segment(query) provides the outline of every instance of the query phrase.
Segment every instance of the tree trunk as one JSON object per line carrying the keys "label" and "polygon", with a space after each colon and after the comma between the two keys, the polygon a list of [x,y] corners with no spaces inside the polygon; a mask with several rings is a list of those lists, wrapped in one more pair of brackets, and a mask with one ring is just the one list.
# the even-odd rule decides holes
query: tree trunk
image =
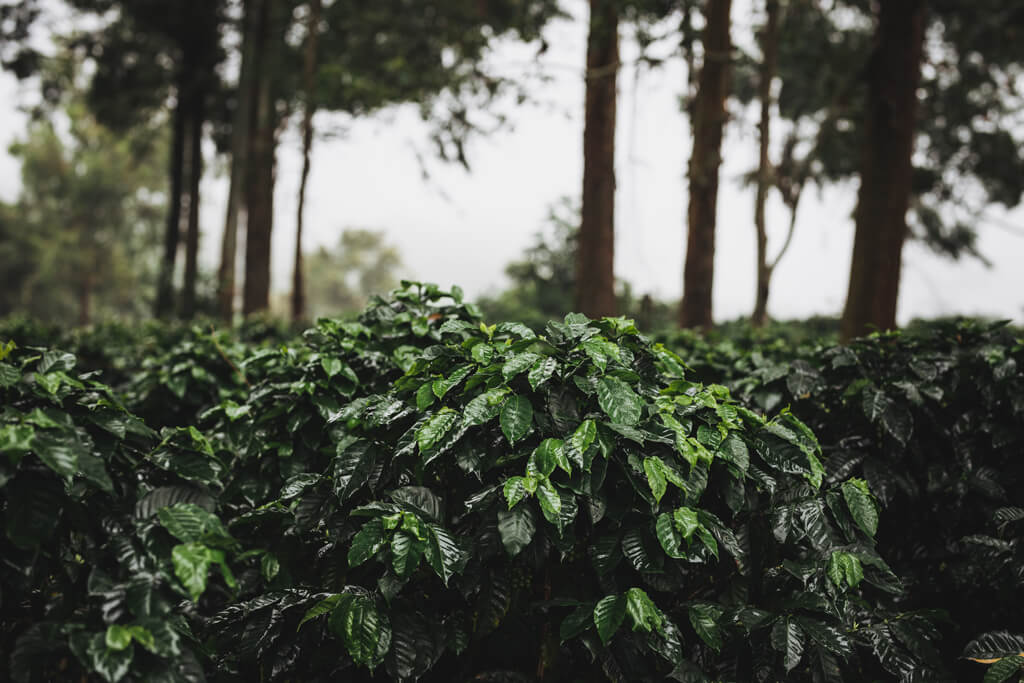
{"label": "tree trunk", "polygon": [[773,172],[769,157],[772,98],[771,87],[775,72],[778,32],[778,0],[765,0],[766,19],[762,35],[762,60],[759,78],[760,118],[759,125],[759,160],[755,209],[755,224],[757,240],[757,284],[754,310],[751,317],[752,324],[757,327],[763,326],[767,320],[767,304],[772,270],[769,266],[767,255],[767,233],[765,206]]}
{"label": "tree trunk", "polygon": [[185,266],[183,291],[182,314],[185,319],[191,319],[196,314],[196,291],[198,272],[200,183],[202,174],[202,133],[205,117],[204,88],[197,84],[191,98],[191,119],[189,131],[190,148],[189,159],[188,222],[186,238]]}
{"label": "tree trunk", "polygon": [[272,0],[264,0],[257,35],[258,64],[254,64],[254,117],[250,124],[246,190],[247,219],[245,253],[245,278],[243,290],[243,314],[248,315],[268,309],[271,267],[271,237],[273,222],[273,202],[275,147],[275,127],[271,86],[271,72],[275,65],[267,54],[277,46],[272,44],[270,21],[277,18],[271,10]]}
{"label": "tree trunk", "polygon": [[173,282],[177,252],[180,239],[180,227],[185,148],[186,109],[183,84],[179,81],[177,99],[173,115],[170,167],[170,192],[164,242],[164,252],[159,268],[154,315],[158,318],[165,318],[173,312],[174,297]]}
{"label": "tree trunk", "polygon": [[698,88],[693,109],[693,148],[688,171],[689,185],[688,231],[683,293],[679,316],[680,326],[709,328],[712,323],[712,294],[714,263],[714,248],[718,179],[723,131],[727,116],[725,103],[728,92],[731,66],[730,18],[731,0],[709,0],[707,20],[703,35],[704,59],[698,79]]}
{"label": "tree trunk", "polygon": [[916,90],[919,83],[924,31],[924,4],[922,0],[888,0],[880,4],[873,55],[868,66],[868,101],[855,223],[856,227],[848,293],[841,324],[841,336],[844,341],[875,329],[884,330],[894,328],[901,266],[901,251],[907,230],[906,213],[910,200],[917,100]]}
{"label": "tree trunk", "polygon": [[591,317],[598,317],[617,314],[614,284],[614,227],[616,84],[619,65],[618,42],[618,13],[616,0],[590,0],[590,22],[587,52],[584,140],[584,162],[581,224],[578,241],[576,281],[576,306],[579,311]]}
{"label": "tree trunk", "polygon": [[221,318],[229,322],[233,318],[235,291],[238,223],[246,180],[247,157],[249,138],[248,132],[254,109],[252,88],[256,25],[262,12],[263,0],[245,0],[244,5],[242,54],[235,110],[232,122],[231,159],[227,212],[222,240],[220,265],[218,273],[218,311]]}
{"label": "tree trunk", "polygon": [[308,23],[308,33],[304,57],[304,71],[303,76],[305,96],[302,127],[303,143],[303,160],[298,197],[295,250],[291,308],[291,317],[294,322],[302,321],[305,317],[305,299],[302,242],[306,189],[311,163],[311,152],[313,140],[313,117],[315,110],[315,90],[316,56],[321,8],[321,0],[310,0]]}

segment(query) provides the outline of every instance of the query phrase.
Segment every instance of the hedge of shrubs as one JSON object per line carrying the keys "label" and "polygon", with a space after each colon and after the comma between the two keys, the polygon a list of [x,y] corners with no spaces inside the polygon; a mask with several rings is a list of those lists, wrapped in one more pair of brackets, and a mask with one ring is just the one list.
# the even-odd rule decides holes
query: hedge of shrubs
{"label": "hedge of shrubs", "polygon": [[[732,681],[1009,680],[1020,671],[1021,535],[1022,348],[1007,329],[964,325],[920,338],[876,337],[846,347],[750,349],[679,337],[655,344],[624,319],[569,316],[538,334],[518,323],[486,324],[459,291],[408,283],[352,321],[324,320],[298,337],[264,325],[241,333],[202,327],[68,333],[9,324],[0,359],[0,656],[12,680],[269,681],[385,680],[488,681]],[[56,340],[82,357],[43,346]]]}

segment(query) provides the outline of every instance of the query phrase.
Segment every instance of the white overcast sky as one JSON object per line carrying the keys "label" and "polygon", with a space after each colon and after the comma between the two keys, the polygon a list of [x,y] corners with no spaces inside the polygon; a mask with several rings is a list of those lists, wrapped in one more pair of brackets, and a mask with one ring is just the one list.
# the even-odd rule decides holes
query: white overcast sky
{"label": "white overcast sky", "polygon": [[[579,198],[582,170],[583,67],[585,58],[586,2],[567,0],[563,3],[574,19],[555,22],[548,29],[549,48],[540,61],[549,80],[531,91],[539,105],[505,106],[511,125],[499,133],[475,139],[468,150],[472,171],[427,160],[431,179],[425,183],[414,150],[429,152],[426,127],[410,109],[395,109],[358,121],[318,117],[319,127],[346,131],[315,144],[307,200],[307,248],[334,244],[346,226],[382,230],[400,250],[408,277],[462,286],[471,297],[498,290],[506,284],[502,270],[543,230],[548,208],[562,197]],[[670,299],[680,297],[685,240],[686,164],[691,144],[690,129],[677,104],[686,76],[680,60],[637,73],[634,45],[623,39],[617,133],[616,276],[633,283],[635,293]],[[994,264],[990,269],[973,259],[954,263],[912,242],[905,248],[899,320],[953,314],[977,314],[1024,321],[1024,209],[1006,213],[994,206],[989,213],[1000,222],[981,226],[980,250]],[[813,188],[806,190],[792,247],[775,273],[769,304],[769,314],[782,319],[840,312],[845,296],[853,235],[852,213],[856,185],[850,184],[819,192]],[[739,177],[755,165],[757,141],[750,123],[728,127],[719,199],[714,306],[716,319],[725,320],[748,314],[753,305],[755,264],[752,188],[741,187]],[[280,145],[273,248],[274,288],[282,292],[288,289],[294,244],[295,204],[301,160],[297,133],[289,131]],[[5,153],[7,146],[25,130],[16,105],[32,94],[5,72],[0,77],[0,198],[14,200],[19,189],[18,163]],[[226,192],[225,174],[208,173],[202,197],[202,259],[208,269],[216,268]],[[535,48],[508,42],[497,45],[490,62],[508,76],[520,73],[532,62]],[[758,19],[749,14],[749,2],[734,3],[734,40],[745,43]],[[788,217],[780,202],[769,203],[770,252],[782,239]]]}

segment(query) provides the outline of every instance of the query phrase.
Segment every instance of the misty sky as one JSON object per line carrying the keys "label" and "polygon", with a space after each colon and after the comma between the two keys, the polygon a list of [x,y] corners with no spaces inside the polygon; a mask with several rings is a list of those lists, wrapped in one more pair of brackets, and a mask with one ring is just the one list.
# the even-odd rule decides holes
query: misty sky
{"label": "misty sky", "polygon": [[[411,108],[397,108],[357,122],[337,117],[317,117],[318,128],[334,133],[316,144],[307,198],[307,248],[334,244],[345,226],[382,230],[401,253],[408,277],[462,286],[472,297],[504,287],[503,269],[543,230],[549,207],[563,197],[579,198],[582,170],[582,117],[586,3],[575,0],[565,3],[575,20],[554,22],[548,29],[549,50],[541,58],[542,71],[550,78],[531,92],[537,104],[503,106],[511,124],[499,133],[474,139],[469,149],[472,173],[432,160],[426,127]],[[690,148],[690,129],[677,104],[686,75],[679,59],[656,69],[637,69],[632,41],[623,37],[617,137],[616,276],[633,284],[635,293],[670,299],[681,295],[686,195],[685,170]],[[954,263],[912,242],[906,246],[898,320],[952,314],[978,314],[1024,321],[1024,209],[1007,213],[993,206],[988,213],[997,221],[980,226],[980,250],[993,264],[990,269],[973,259]],[[840,312],[845,296],[853,234],[854,183],[819,191],[812,187],[804,191],[794,243],[775,272],[768,312],[779,319]],[[738,179],[756,164],[757,143],[753,112],[733,109],[736,118],[727,131],[719,201],[714,306],[718,321],[749,314],[755,297],[754,188],[743,188]],[[273,245],[274,288],[284,293],[289,285],[294,236],[296,193],[301,163],[298,134],[289,130],[280,147]],[[24,132],[24,120],[15,107],[32,93],[4,72],[0,84],[0,198],[13,201],[18,191],[18,165],[4,150]],[[210,149],[202,199],[202,260],[208,269],[216,268],[226,193],[224,162],[213,163]],[[489,61],[507,76],[533,70],[534,47],[502,42]],[[788,215],[779,201],[769,203],[769,252],[783,239]],[[734,4],[735,40],[745,44],[757,19],[748,14],[749,2]],[[424,156],[430,179],[425,182],[417,153]]]}

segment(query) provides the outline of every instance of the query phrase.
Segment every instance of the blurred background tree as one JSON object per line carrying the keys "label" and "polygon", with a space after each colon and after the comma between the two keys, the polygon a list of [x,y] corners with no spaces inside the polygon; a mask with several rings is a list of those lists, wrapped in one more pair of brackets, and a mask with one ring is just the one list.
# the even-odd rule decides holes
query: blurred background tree
{"label": "blurred background tree", "polygon": [[5,284],[0,295],[0,315],[23,310],[45,320],[87,324],[97,317],[121,316],[138,318],[146,315],[155,295],[159,236],[166,205],[163,169],[167,154],[166,134],[162,127],[140,126],[115,132],[98,123],[85,103],[84,93],[65,91],[54,120],[33,121],[26,136],[8,150],[21,162],[22,191],[16,202],[0,209],[0,267]]}
{"label": "blurred background tree", "polygon": [[343,231],[337,244],[331,249],[320,247],[315,251],[304,255],[308,284],[306,293],[308,312],[312,319],[352,314],[362,310],[371,296],[377,294],[385,294],[398,285],[402,262],[398,249],[387,242],[383,232],[350,228]]}

